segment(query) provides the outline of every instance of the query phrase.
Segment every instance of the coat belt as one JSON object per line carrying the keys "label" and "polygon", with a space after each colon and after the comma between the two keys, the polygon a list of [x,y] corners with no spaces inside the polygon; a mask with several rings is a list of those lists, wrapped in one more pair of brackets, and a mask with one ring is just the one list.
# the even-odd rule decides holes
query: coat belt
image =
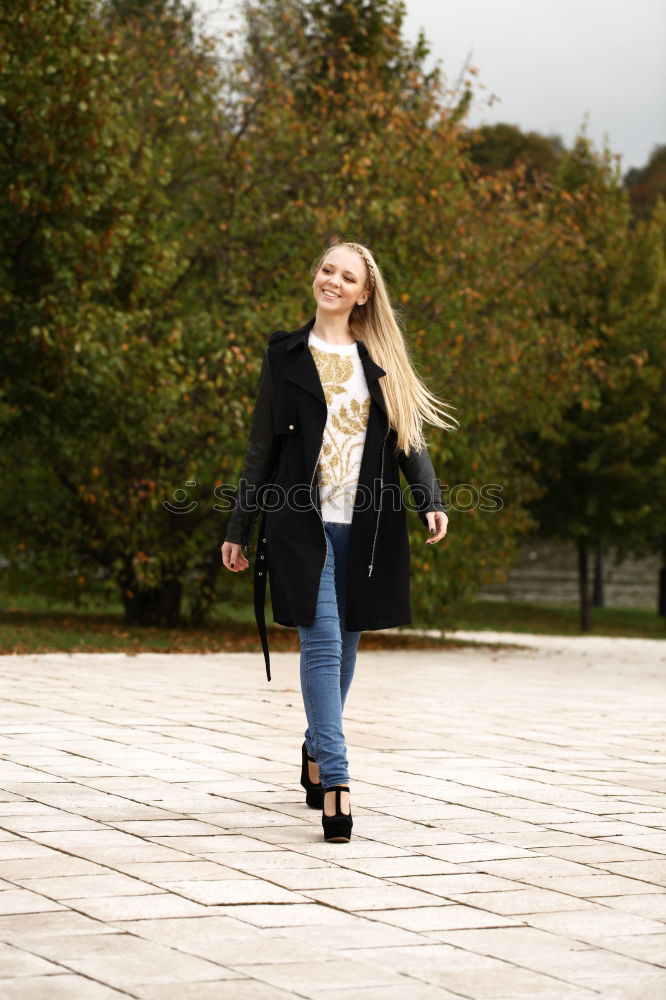
{"label": "coat belt", "polygon": [[265,522],[266,512],[264,511],[260,526],[255,558],[254,587],[254,602],[255,618],[261,641],[266,666],[267,680],[271,680],[269,652],[265,619],[265,603],[267,568],[267,561],[266,557],[267,549],[265,534]]}

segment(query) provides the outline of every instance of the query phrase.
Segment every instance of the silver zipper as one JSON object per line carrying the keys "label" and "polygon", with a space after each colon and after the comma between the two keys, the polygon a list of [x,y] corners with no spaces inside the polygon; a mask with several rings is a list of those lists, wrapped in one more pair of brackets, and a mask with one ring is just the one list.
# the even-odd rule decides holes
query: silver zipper
{"label": "silver zipper", "polygon": [[[320,576],[324,569],[328,552],[328,544],[323,519],[320,512],[315,502],[314,509],[316,510],[321,523],[324,537],[325,547],[325,551],[324,560],[321,567]],[[310,487],[310,491],[312,494],[313,483],[319,462],[324,442],[324,432],[322,435],[322,440],[319,452],[314,467],[311,479]]]}
{"label": "silver zipper", "polygon": [[369,565],[369,570],[368,577],[371,577],[374,565],[374,555],[377,537],[380,516],[381,512],[383,480],[384,458],[386,442],[389,433],[390,427],[388,425],[383,443],[382,452],[380,478],[380,488],[379,509],[377,513],[376,524],[371,554],[371,559]]}

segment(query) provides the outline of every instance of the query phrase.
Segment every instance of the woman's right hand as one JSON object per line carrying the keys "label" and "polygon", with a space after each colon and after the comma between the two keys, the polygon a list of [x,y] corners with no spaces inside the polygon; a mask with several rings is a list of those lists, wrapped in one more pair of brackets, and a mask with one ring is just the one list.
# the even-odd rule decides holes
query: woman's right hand
{"label": "woman's right hand", "polygon": [[222,560],[225,567],[233,572],[239,572],[248,568],[250,564],[242,552],[240,544],[228,542],[224,542],[221,548]]}

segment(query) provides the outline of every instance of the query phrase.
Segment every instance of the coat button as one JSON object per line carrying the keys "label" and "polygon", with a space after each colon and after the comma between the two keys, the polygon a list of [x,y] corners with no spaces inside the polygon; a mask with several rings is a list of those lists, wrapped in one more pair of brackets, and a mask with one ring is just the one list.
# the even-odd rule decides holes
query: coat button
{"label": "coat button", "polygon": [[292,424],[289,425],[289,430],[293,430],[294,429],[294,425]]}
{"label": "coat button", "polygon": [[266,542],[266,538],[263,538],[262,540],[265,544]]}
{"label": "coat button", "polygon": [[266,558],[265,557],[263,554],[259,557],[262,559]]}
{"label": "coat button", "polygon": [[260,576],[264,574],[260,571],[258,574]]}

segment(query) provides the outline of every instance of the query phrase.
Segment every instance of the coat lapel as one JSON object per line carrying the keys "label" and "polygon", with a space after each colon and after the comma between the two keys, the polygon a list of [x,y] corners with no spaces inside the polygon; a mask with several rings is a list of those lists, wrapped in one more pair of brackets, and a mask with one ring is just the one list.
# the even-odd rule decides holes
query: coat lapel
{"label": "coat lapel", "polygon": [[[323,405],[327,407],[325,397],[315,362],[310,351],[306,349],[308,336],[315,322],[314,317],[301,328],[292,332],[287,345],[287,352],[295,351],[295,357],[290,363],[285,374],[286,379],[296,384],[320,400]],[[378,379],[387,373],[372,360],[364,343],[358,340],[359,356],[363,367],[370,395],[386,415],[386,405]],[[302,349],[294,350],[300,345]]]}
{"label": "coat lapel", "polygon": [[287,380],[297,385],[320,400],[326,411],[327,405],[324,393],[314,359],[310,351],[306,349],[308,335],[315,322],[315,317],[303,327],[292,333],[287,344],[287,351],[291,352],[285,375]]}

